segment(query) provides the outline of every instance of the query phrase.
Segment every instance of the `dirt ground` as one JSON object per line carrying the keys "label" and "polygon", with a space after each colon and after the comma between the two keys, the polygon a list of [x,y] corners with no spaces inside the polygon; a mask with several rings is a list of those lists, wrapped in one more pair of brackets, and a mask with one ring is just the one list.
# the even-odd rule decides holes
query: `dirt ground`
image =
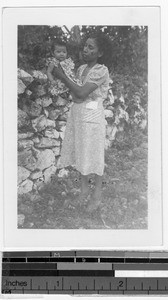
{"label": "dirt ground", "polygon": [[[147,137],[142,134],[131,137],[131,141],[127,140],[114,145],[106,151],[105,160],[106,163],[103,184],[103,199],[99,208],[96,212],[89,214],[86,210],[87,202],[79,203],[78,198],[80,190],[80,174],[72,168],[68,168],[68,176],[61,178],[56,174],[52,179],[51,183],[47,184],[39,193],[28,193],[18,197],[18,215],[24,216],[24,222],[18,222],[18,228],[37,229],[147,229],[148,204],[147,203]],[[91,192],[94,187],[94,177],[90,176],[90,186]]]}

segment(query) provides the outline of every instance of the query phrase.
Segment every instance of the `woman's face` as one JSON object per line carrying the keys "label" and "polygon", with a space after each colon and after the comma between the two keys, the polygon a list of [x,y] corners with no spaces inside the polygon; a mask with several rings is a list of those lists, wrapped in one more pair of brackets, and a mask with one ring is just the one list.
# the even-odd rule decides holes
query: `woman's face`
{"label": "woman's face", "polygon": [[101,56],[102,56],[99,50],[95,39],[91,38],[88,38],[84,46],[83,53],[83,57],[86,62],[98,61],[96,60]]}

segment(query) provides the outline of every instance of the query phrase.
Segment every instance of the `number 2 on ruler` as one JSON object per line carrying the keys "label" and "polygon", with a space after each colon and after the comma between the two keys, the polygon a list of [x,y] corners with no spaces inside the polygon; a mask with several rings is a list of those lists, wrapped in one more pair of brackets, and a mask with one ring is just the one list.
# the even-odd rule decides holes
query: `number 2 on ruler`
{"label": "number 2 on ruler", "polygon": [[119,287],[123,287],[123,281],[119,281]]}

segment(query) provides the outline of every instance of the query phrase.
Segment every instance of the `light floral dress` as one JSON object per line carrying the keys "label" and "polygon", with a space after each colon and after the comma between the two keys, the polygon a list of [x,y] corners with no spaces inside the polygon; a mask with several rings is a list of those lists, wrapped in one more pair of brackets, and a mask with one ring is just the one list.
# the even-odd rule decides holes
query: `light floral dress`
{"label": "light floral dress", "polygon": [[[66,59],[63,61],[59,62],[56,58],[52,57],[47,59],[46,64],[47,68],[48,67],[50,63],[51,64],[56,67],[58,67],[58,64],[60,64],[64,71],[67,77],[68,77],[75,82],[78,83],[76,80],[74,73],[74,69],[75,65],[71,58]],[[54,96],[58,96],[58,95],[68,91],[68,89],[65,85],[61,80],[55,78],[55,80],[54,84],[50,83],[49,86],[49,93]]]}
{"label": "light floral dress", "polygon": [[107,96],[109,85],[109,75],[108,68],[103,65],[97,64],[92,67],[84,79],[82,74],[85,69],[87,65],[86,64],[79,67],[77,74],[78,79],[80,80],[83,85],[87,82],[96,84],[97,88],[91,93],[88,96],[81,104],[73,103],[70,109],[66,127],[65,135],[62,146],[61,152],[60,163],[60,167],[65,167],[70,165],[76,168],[81,174],[86,175],[93,173],[102,176],[104,171],[104,159],[105,137],[105,118],[104,113],[103,102]]}

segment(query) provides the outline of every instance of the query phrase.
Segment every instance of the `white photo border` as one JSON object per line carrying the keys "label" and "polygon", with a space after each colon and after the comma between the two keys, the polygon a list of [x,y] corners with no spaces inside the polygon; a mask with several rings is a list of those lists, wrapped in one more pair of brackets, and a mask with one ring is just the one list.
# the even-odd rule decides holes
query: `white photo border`
{"label": "white photo border", "polygon": [[[96,7],[84,7],[44,8],[5,8],[3,14],[3,31],[4,29],[3,50],[3,92],[4,96],[3,100],[4,112],[4,213],[4,248],[27,248],[38,247],[62,248],[102,249],[123,248],[137,248],[154,246],[159,247],[163,247],[162,225],[163,221],[162,214],[161,189],[161,92],[160,88],[161,84],[159,76],[160,72],[160,10],[159,6],[155,7],[133,7],[104,7],[106,10],[105,19],[106,25],[142,25],[148,26],[149,30],[149,99],[153,99],[149,103],[149,178],[153,177],[149,184],[149,219],[149,230],[81,230],[31,230],[17,229],[17,152],[17,105],[16,101],[17,89],[17,46],[17,25],[63,25],[68,23],[62,21],[60,10],[63,12],[64,20],[66,14],[69,15],[69,10],[82,10],[82,18],[75,14],[73,25],[100,25],[100,17],[95,13],[96,9],[102,17],[102,6],[101,11]],[[94,19],[86,19],[89,15],[86,10],[94,12]],[[112,24],[107,24],[112,19],[109,19],[109,13],[113,8],[114,16],[113,14]],[[50,11],[48,24],[46,16],[48,11]],[[58,14],[56,19],[61,21],[55,24],[56,13]],[[155,38],[159,41],[157,46]],[[10,82],[12,87],[7,86]],[[158,222],[156,224],[156,218],[158,218]],[[8,121],[6,117],[8,112]],[[159,141],[157,145],[155,140]],[[115,12],[119,9],[118,14]]]}

